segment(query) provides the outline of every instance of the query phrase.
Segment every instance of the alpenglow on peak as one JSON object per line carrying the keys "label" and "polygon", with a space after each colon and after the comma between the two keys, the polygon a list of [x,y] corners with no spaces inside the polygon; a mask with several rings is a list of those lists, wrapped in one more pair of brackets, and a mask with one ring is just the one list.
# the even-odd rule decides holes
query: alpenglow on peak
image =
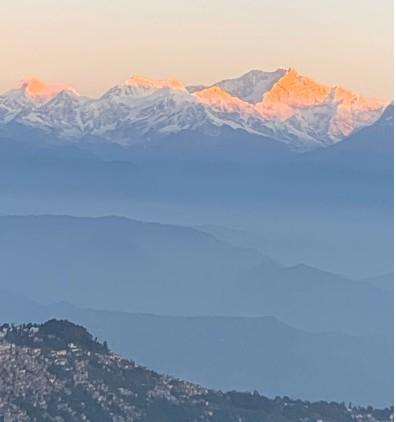
{"label": "alpenglow on peak", "polygon": [[[49,132],[65,142],[69,140],[77,141],[87,136],[93,136],[107,142],[128,145],[173,135],[182,132],[187,142],[189,136],[219,136],[230,129],[261,136],[287,144],[291,149],[307,150],[336,143],[360,128],[371,124],[379,118],[386,106],[386,102],[364,98],[339,86],[330,86],[317,82],[312,78],[301,74],[294,68],[280,68],[270,72],[252,70],[234,79],[225,79],[207,86],[201,85],[186,87],[177,79],[151,79],[140,76],[132,76],[123,83],[111,88],[99,98],[73,97],[79,94],[67,84],[47,84],[35,78],[25,80],[21,87],[7,92],[0,96],[0,126],[7,130],[7,125],[13,123]],[[60,95],[66,91],[69,95]]]}

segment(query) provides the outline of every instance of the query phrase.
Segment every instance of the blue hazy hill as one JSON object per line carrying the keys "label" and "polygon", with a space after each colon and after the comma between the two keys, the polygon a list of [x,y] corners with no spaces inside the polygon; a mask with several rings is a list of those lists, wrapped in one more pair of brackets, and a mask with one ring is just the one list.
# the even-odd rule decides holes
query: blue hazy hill
{"label": "blue hazy hill", "polygon": [[0,317],[1,321],[20,322],[28,320],[44,321],[50,318],[65,318],[85,326],[100,339],[108,339],[111,348],[119,353],[155,370],[217,389],[251,391],[256,390],[270,396],[285,395],[307,399],[351,401],[355,404],[373,404],[379,406],[388,406],[392,401],[392,341],[378,336],[361,337],[335,333],[310,333],[285,324],[273,317],[191,317],[125,313],[78,308],[64,302],[47,306],[40,305],[21,296],[2,291],[0,297]]}
{"label": "blue hazy hill", "polygon": [[303,265],[285,267],[253,249],[236,247],[213,236],[190,228],[151,223],[145,223],[119,217],[93,218],[82,218],[63,216],[12,216],[0,218],[0,276],[4,287],[47,303],[66,300],[78,305],[105,309],[178,315],[274,316],[293,325],[309,330],[346,332],[352,334],[374,334],[391,335],[392,298],[390,294],[368,282],[360,282]]}

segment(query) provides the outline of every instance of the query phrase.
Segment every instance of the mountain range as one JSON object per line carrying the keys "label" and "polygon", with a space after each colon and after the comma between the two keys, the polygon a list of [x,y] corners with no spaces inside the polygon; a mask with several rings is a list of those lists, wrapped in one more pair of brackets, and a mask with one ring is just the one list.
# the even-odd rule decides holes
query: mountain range
{"label": "mountain range", "polygon": [[[178,80],[151,80],[135,75],[96,98],[85,97],[66,84],[46,84],[36,79],[27,79],[17,88],[0,96],[0,319],[19,322],[62,317],[87,326],[121,352],[153,368],[216,388],[256,389],[269,395],[288,394],[301,398],[339,400],[385,405],[391,401],[393,282],[393,104],[364,98],[338,86],[322,85],[290,68],[267,72],[253,70],[238,78],[224,80],[208,85],[185,86]],[[238,407],[238,420],[256,421],[250,409]],[[234,396],[215,396],[229,403]]]}
{"label": "mountain range", "polygon": [[65,142],[107,142],[125,145],[147,144],[155,140],[168,140],[180,136],[187,142],[193,136],[213,138],[222,137],[231,130],[240,131],[244,137],[259,137],[263,143],[270,139],[283,143],[293,150],[305,151],[334,144],[362,128],[371,124],[380,117],[386,106],[386,102],[368,99],[353,93],[340,86],[327,86],[299,73],[293,68],[268,72],[253,70],[237,78],[220,81],[209,86],[184,86],[179,80],[153,80],[133,75],[122,84],[114,86],[97,99],[79,95],[75,89],[64,84],[48,85],[36,79],[30,79],[23,82],[20,87],[9,91],[0,96],[0,129],[3,134],[15,133],[15,129],[31,128]]}

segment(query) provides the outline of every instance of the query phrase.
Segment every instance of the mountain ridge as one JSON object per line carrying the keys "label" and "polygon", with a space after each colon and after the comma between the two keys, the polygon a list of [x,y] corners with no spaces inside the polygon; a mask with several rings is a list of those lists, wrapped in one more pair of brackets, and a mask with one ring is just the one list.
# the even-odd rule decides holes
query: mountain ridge
{"label": "mountain ridge", "polygon": [[215,422],[289,422],[299,420],[310,422],[321,420],[328,422],[388,422],[393,416],[393,408],[380,409],[356,407],[330,402],[311,402],[281,397],[269,399],[257,393],[222,392],[208,389],[195,384],[157,373],[124,358],[110,351],[106,343],[100,343],[83,327],[64,320],[51,319],[41,324],[29,323],[17,326],[6,324],[0,325],[0,356],[2,379],[0,386],[0,416],[7,420],[29,421],[33,417],[39,420],[78,422],[82,420],[107,422],[116,421],[172,422],[177,420]]}
{"label": "mountain ridge", "polygon": [[[359,282],[306,266],[285,267],[253,249],[237,247],[201,231],[183,227],[140,222],[124,218],[97,218],[57,216],[0,217],[1,236],[0,241],[0,275],[4,280],[3,287],[26,293],[38,301],[53,302],[66,299],[79,306],[116,310],[181,315],[219,315],[254,316],[271,315],[300,328],[316,331],[339,331],[351,334],[382,334],[388,337],[391,329],[392,300],[387,293],[367,283]],[[25,266],[18,265],[22,258]]]}
{"label": "mountain ridge", "polygon": [[[253,70],[238,78],[221,81],[205,87],[187,88],[178,80],[153,80],[138,76],[132,76],[122,85],[117,85],[97,99],[83,99],[71,88],[65,85],[47,85],[37,80],[32,85],[37,91],[29,89],[30,84],[23,84],[19,90],[10,91],[0,96],[0,126],[7,128],[8,124],[14,122],[58,135],[65,141],[78,141],[87,136],[99,136],[103,141],[124,144],[149,141],[159,137],[169,137],[187,130],[205,137],[208,132],[225,128],[241,129],[247,133],[254,133],[284,143],[293,150],[304,151],[337,143],[358,129],[373,123],[380,115],[387,103],[379,101],[367,100],[340,87],[328,87],[300,74],[293,68],[266,72]],[[48,99],[37,103],[30,100],[32,92],[38,92],[38,97]],[[70,95],[64,95],[65,89]],[[190,133],[186,133],[187,141]],[[57,96],[63,96],[56,101]]]}

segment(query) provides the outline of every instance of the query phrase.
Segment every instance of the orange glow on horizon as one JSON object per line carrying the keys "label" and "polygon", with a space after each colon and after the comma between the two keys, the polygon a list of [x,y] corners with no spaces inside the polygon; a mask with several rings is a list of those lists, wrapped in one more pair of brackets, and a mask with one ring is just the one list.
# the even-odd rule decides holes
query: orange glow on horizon
{"label": "orange glow on horizon", "polygon": [[70,86],[66,84],[53,84],[49,85],[36,78],[31,78],[24,80],[22,85],[25,90],[29,96],[34,97],[50,98],[54,96],[60,92],[64,90],[69,90],[73,92],[78,95],[75,89]]}
{"label": "orange glow on horizon", "polygon": [[184,84],[180,81],[176,79],[154,80],[150,79],[140,76],[132,76],[126,80],[126,84],[132,86],[147,88],[161,89],[162,88],[168,88],[180,90],[185,90]]}

